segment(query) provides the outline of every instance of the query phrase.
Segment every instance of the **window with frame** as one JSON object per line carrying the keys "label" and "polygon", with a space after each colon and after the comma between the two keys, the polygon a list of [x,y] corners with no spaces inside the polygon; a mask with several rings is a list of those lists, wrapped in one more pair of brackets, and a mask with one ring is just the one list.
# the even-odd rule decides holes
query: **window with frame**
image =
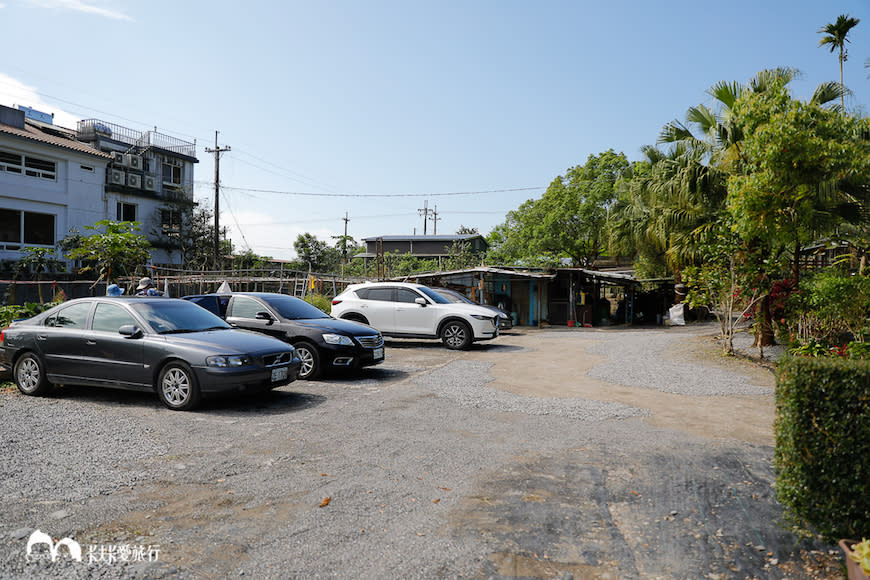
{"label": "window with frame", "polygon": [[258,312],[267,311],[267,308],[262,305],[259,301],[246,297],[235,296],[233,298],[230,316],[235,317],[251,319],[255,319]]}
{"label": "window with frame", "polygon": [[10,244],[27,244],[51,246],[55,244],[55,215],[6,209],[0,209],[0,243],[6,243],[6,249],[18,249]]}
{"label": "window with frame", "polygon": [[7,151],[0,150],[0,171],[5,171],[11,173],[21,174],[53,181],[56,180],[57,166],[57,162]]}
{"label": "window with frame", "polygon": [[113,304],[99,303],[96,307],[92,323],[92,330],[99,331],[112,332],[117,333],[121,326],[128,325],[136,325],[136,320],[123,307]]}
{"label": "window with frame", "polygon": [[403,303],[415,303],[417,298],[420,298],[420,295],[416,292],[410,289],[404,288],[398,288],[396,301]]}
{"label": "window with frame", "polygon": [[78,303],[62,309],[45,321],[46,326],[70,328],[84,328],[91,307],[91,303]]}
{"label": "window with frame", "polygon": [[394,301],[394,289],[391,287],[374,287],[367,290],[367,294],[364,299],[380,301]]}
{"label": "window with frame", "polygon": [[179,237],[181,230],[181,212],[173,210],[161,209],[161,228],[163,234],[172,237]]}
{"label": "window with frame", "polygon": [[182,185],[183,173],[183,163],[179,160],[175,159],[165,158],[162,165],[162,178],[164,184],[179,186]]}
{"label": "window with frame", "polygon": [[136,205],[134,204],[123,202],[117,202],[117,221],[127,221],[132,222],[136,221]]}
{"label": "window with frame", "polygon": [[11,173],[21,174],[23,165],[23,157],[22,155],[0,150],[0,171],[5,171]]}
{"label": "window with frame", "polygon": [[56,162],[28,156],[25,156],[25,173],[27,176],[36,177],[54,181],[56,178]]}

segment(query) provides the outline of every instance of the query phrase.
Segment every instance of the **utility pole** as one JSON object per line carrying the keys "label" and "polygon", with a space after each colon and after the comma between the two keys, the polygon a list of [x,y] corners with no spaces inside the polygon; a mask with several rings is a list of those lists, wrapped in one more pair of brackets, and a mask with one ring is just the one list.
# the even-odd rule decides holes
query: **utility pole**
{"label": "utility pole", "polygon": [[432,217],[430,218],[433,222],[433,235],[437,235],[437,221],[443,219],[438,217],[437,204],[432,212]]}
{"label": "utility pole", "polygon": [[342,268],[341,273],[343,277],[345,268],[347,261],[347,231],[349,219],[347,210],[343,219],[344,223],[344,235],[342,239]]}
{"label": "utility pole", "polygon": [[222,148],[218,146],[218,132],[216,129],[215,134],[215,148],[205,148],[206,153],[214,153],[214,165],[215,171],[214,184],[215,188],[214,201],[214,269],[218,271],[220,263],[220,237],[219,210],[220,174],[219,170],[220,154],[224,152],[232,149],[228,146]]}
{"label": "utility pole", "polygon": [[431,210],[428,209],[428,200],[424,200],[424,206],[422,209],[418,209],[418,214],[423,216],[424,222],[424,236],[427,235],[427,224]]}

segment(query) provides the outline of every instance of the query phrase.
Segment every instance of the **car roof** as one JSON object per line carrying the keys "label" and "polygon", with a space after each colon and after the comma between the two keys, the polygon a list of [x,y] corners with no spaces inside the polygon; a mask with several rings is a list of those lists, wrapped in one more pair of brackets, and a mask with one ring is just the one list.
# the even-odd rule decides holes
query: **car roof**
{"label": "car roof", "polygon": [[347,289],[356,288],[378,286],[396,286],[412,288],[416,288],[427,287],[421,284],[408,282],[378,281],[372,281],[349,285]]}

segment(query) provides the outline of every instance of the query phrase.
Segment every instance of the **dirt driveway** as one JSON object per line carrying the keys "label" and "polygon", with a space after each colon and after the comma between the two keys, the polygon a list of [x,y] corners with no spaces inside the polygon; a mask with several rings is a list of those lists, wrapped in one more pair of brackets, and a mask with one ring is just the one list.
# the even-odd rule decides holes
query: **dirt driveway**
{"label": "dirt driveway", "polygon": [[[0,471],[0,577],[205,578],[436,578],[837,578],[839,557],[827,545],[801,544],[780,524],[781,510],[774,499],[772,459],[773,377],[769,370],[718,356],[710,326],[645,330],[520,329],[465,352],[449,352],[435,342],[389,341],[387,362],[355,377],[296,383],[254,400],[214,400],[194,414],[164,411],[152,396],[67,387],[48,399],[25,398],[10,390],[0,393],[0,436],[7,444]],[[34,528],[90,546],[159,545],[159,558],[153,561],[25,563],[23,553],[25,540]],[[39,446],[21,433],[38,433],[52,444]]]}

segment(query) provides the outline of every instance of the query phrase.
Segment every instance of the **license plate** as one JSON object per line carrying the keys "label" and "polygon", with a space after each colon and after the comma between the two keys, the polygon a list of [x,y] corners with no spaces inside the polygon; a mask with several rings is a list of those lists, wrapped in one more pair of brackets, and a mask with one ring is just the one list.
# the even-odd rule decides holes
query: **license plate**
{"label": "license plate", "polygon": [[271,381],[276,382],[286,380],[288,377],[288,367],[283,367],[279,368],[272,369],[271,377]]}
{"label": "license plate", "polygon": [[380,360],[384,358],[384,350],[381,346],[381,348],[377,348],[373,350],[373,358],[376,360]]}

